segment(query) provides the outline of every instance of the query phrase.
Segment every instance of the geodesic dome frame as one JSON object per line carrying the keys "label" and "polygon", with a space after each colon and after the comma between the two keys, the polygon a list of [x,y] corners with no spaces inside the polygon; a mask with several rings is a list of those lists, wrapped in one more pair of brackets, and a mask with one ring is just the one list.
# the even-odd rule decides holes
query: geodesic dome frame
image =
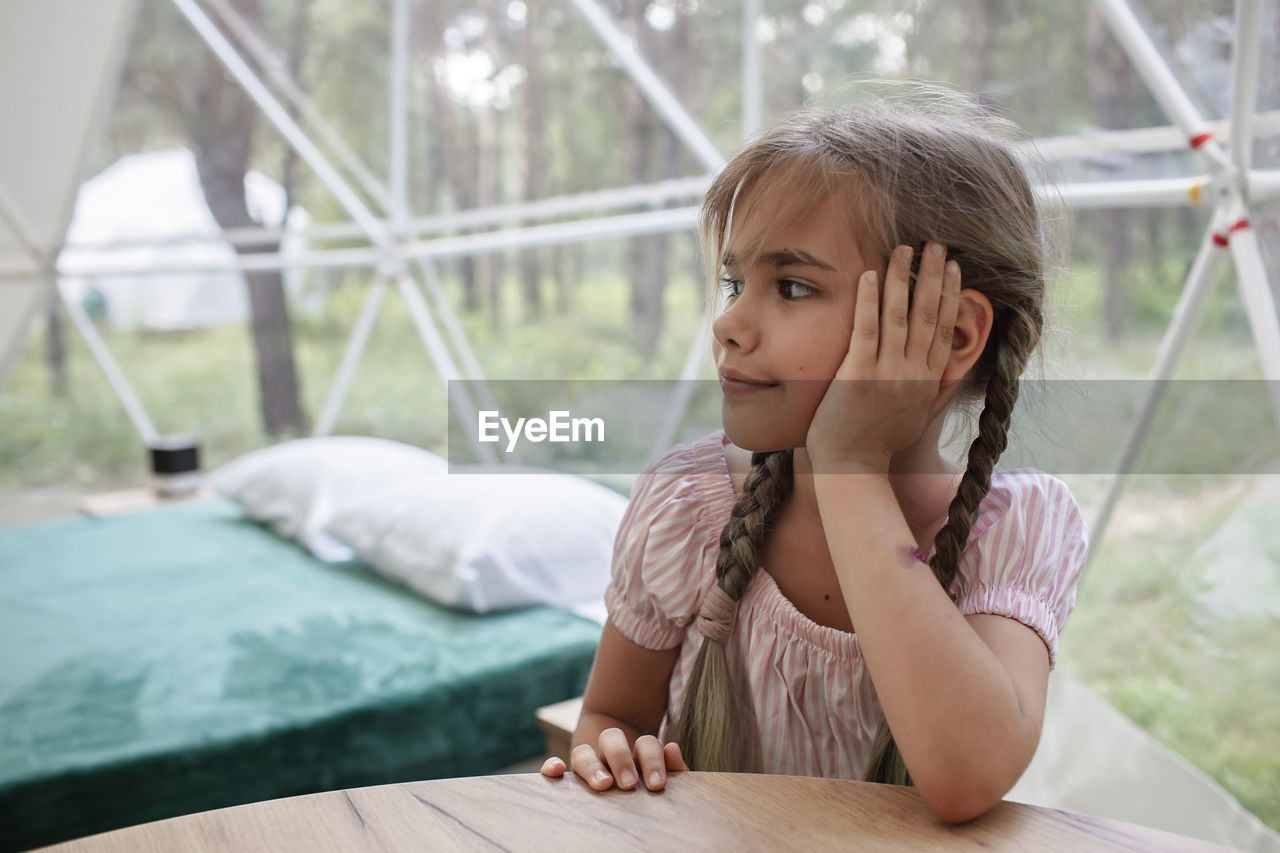
{"label": "geodesic dome frame", "polygon": [[[220,269],[260,270],[297,266],[366,266],[376,273],[314,432],[325,435],[332,429],[388,287],[394,285],[405,300],[424,344],[455,405],[463,412],[475,412],[471,388],[491,407],[482,371],[440,286],[435,259],[596,239],[686,230],[696,221],[696,201],[724,158],[597,0],[566,0],[606,45],[623,71],[708,173],[702,176],[546,199],[538,202],[414,218],[407,203],[407,120],[410,0],[392,0],[390,175],[382,182],[353,153],[258,36],[225,0],[172,0],[194,30],[348,214],[350,222],[312,228],[315,237],[362,237],[369,247],[309,252],[293,259],[267,253],[228,260]],[[1237,0],[1230,120],[1208,123],[1194,105],[1124,0],[1094,0],[1106,23],[1174,127],[1055,140],[1046,144],[1045,151],[1107,152],[1122,135],[1130,151],[1186,144],[1199,155],[1205,173],[1176,179],[1066,184],[1055,189],[1074,207],[1209,205],[1212,218],[1156,357],[1146,392],[1116,464],[1111,485],[1091,529],[1099,542],[1167,384],[1203,305],[1211,283],[1229,257],[1234,265],[1276,420],[1280,426],[1280,325],[1250,211],[1280,197],[1280,170],[1254,170],[1250,154],[1255,135],[1280,132],[1276,116],[1256,116],[1263,0]],[[0,115],[23,132],[0,135],[0,382],[40,307],[58,287],[58,259],[88,152],[109,107],[137,7],[136,0],[103,0],[86,6],[71,0],[27,1],[5,7],[0,46]],[[64,297],[62,302],[140,435],[149,442],[157,432],[104,343],[77,303]],[[743,134],[755,133],[761,123],[761,66],[758,39],[743,38]],[[457,237],[432,237],[446,227],[485,227],[509,221],[533,221],[684,200],[686,206],[484,231]],[[686,405],[689,383],[682,381],[654,448],[670,444]],[[710,340],[706,327],[690,348],[681,379],[696,378]],[[753,34],[763,0],[743,3],[743,34]],[[220,235],[231,242],[251,243],[274,235],[267,228]],[[482,458],[497,461],[490,445],[475,444]],[[152,274],[163,270],[154,266],[115,273]],[[372,210],[355,190],[357,186],[382,209]],[[256,74],[246,56],[266,72]]]}

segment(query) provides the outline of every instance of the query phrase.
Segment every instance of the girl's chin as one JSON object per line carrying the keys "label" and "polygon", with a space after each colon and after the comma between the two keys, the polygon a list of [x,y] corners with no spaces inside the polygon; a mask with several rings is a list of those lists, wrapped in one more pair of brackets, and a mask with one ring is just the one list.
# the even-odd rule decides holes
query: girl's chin
{"label": "girl's chin", "polygon": [[807,425],[798,428],[776,423],[753,423],[745,418],[723,417],[723,427],[727,437],[737,447],[752,452],[771,452],[804,447],[807,433]]}

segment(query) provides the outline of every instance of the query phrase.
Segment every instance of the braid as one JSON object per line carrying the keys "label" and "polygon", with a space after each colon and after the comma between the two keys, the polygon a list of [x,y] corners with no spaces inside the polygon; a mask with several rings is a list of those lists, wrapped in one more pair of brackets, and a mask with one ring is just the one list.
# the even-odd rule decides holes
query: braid
{"label": "braid", "polygon": [[752,467],[745,481],[742,495],[737,500],[720,539],[721,550],[716,563],[716,579],[736,602],[758,569],[758,549],[762,545],[767,531],[793,488],[793,450],[766,453],[757,452],[752,455]]}
{"label": "braid", "polygon": [[999,458],[1007,446],[1007,436],[1011,415],[1018,396],[1018,377],[1022,368],[1010,373],[1002,349],[997,368],[987,383],[984,407],[979,418],[979,431],[969,450],[967,467],[956,494],[949,507],[947,523],[935,537],[935,553],[929,564],[942,587],[950,591],[962,550],[967,540],[979,506],[989,491],[991,475]]}
{"label": "braid", "polygon": [[[943,589],[950,592],[961,555],[981,503],[989,491],[991,475],[1000,456],[1006,448],[1011,415],[1018,396],[1020,375],[1025,364],[1027,351],[1001,345],[997,351],[996,365],[987,382],[984,407],[979,418],[979,434],[969,448],[968,463],[955,497],[949,505],[947,522],[934,538],[935,552],[929,562],[930,567]],[[865,781],[911,786],[911,777],[883,715],[872,749],[872,757],[864,777]]]}
{"label": "braid", "polygon": [[[679,717],[673,723],[669,739],[678,743],[690,768],[699,770],[728,771],[753,767],[758,743],[751,704],[740,699],[729,675],[724,642],[704,637]],[[793,488],[793,450],[753,453],[752,467],[721,536],[715,571],[716,582],[736,605],[759,568],[758,553],[768,531]]]}

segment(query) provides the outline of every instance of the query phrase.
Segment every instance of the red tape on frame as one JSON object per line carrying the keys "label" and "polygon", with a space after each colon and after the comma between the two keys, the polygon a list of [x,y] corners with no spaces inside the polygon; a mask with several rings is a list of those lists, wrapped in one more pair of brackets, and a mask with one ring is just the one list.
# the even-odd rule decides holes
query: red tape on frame
{"label": "red tape on frame", "polygon": [[1242,218],[1232,225],[1229,230],[1230,233],[1250,228],[1250,221],[1246,218]]}
{"label": "red tape on frame", "polygon": [[1211,133],[1205,132],[1191,138],[1189,142],[1191,148],[1196,149],[1212,138]]}
{"label": "red tape on frame", "polygon": [[1230,244],[1226,235],[1218,233],[1212,233],[1212,242],[1217,246],[1225,248]]}

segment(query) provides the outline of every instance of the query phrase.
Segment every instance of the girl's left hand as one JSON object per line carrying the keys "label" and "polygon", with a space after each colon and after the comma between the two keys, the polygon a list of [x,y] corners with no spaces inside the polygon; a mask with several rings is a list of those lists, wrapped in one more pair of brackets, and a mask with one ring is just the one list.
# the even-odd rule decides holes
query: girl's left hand
{"label": "girl's left hand", "polygon": [[875,270],[867,270],[859,280],[849,349],[814,414],[805,443],[816,473],[859,471],[887,473],[892,455],[916,442],[939,412],[941,378],[949,360],[959,304],[960,270],[956,261],[947,261],[943,245],[929,242],[920,264],[913,301],[908,312],[909,271],[913,252],[910,246],[899,246],[890,258],[881,300]]}

